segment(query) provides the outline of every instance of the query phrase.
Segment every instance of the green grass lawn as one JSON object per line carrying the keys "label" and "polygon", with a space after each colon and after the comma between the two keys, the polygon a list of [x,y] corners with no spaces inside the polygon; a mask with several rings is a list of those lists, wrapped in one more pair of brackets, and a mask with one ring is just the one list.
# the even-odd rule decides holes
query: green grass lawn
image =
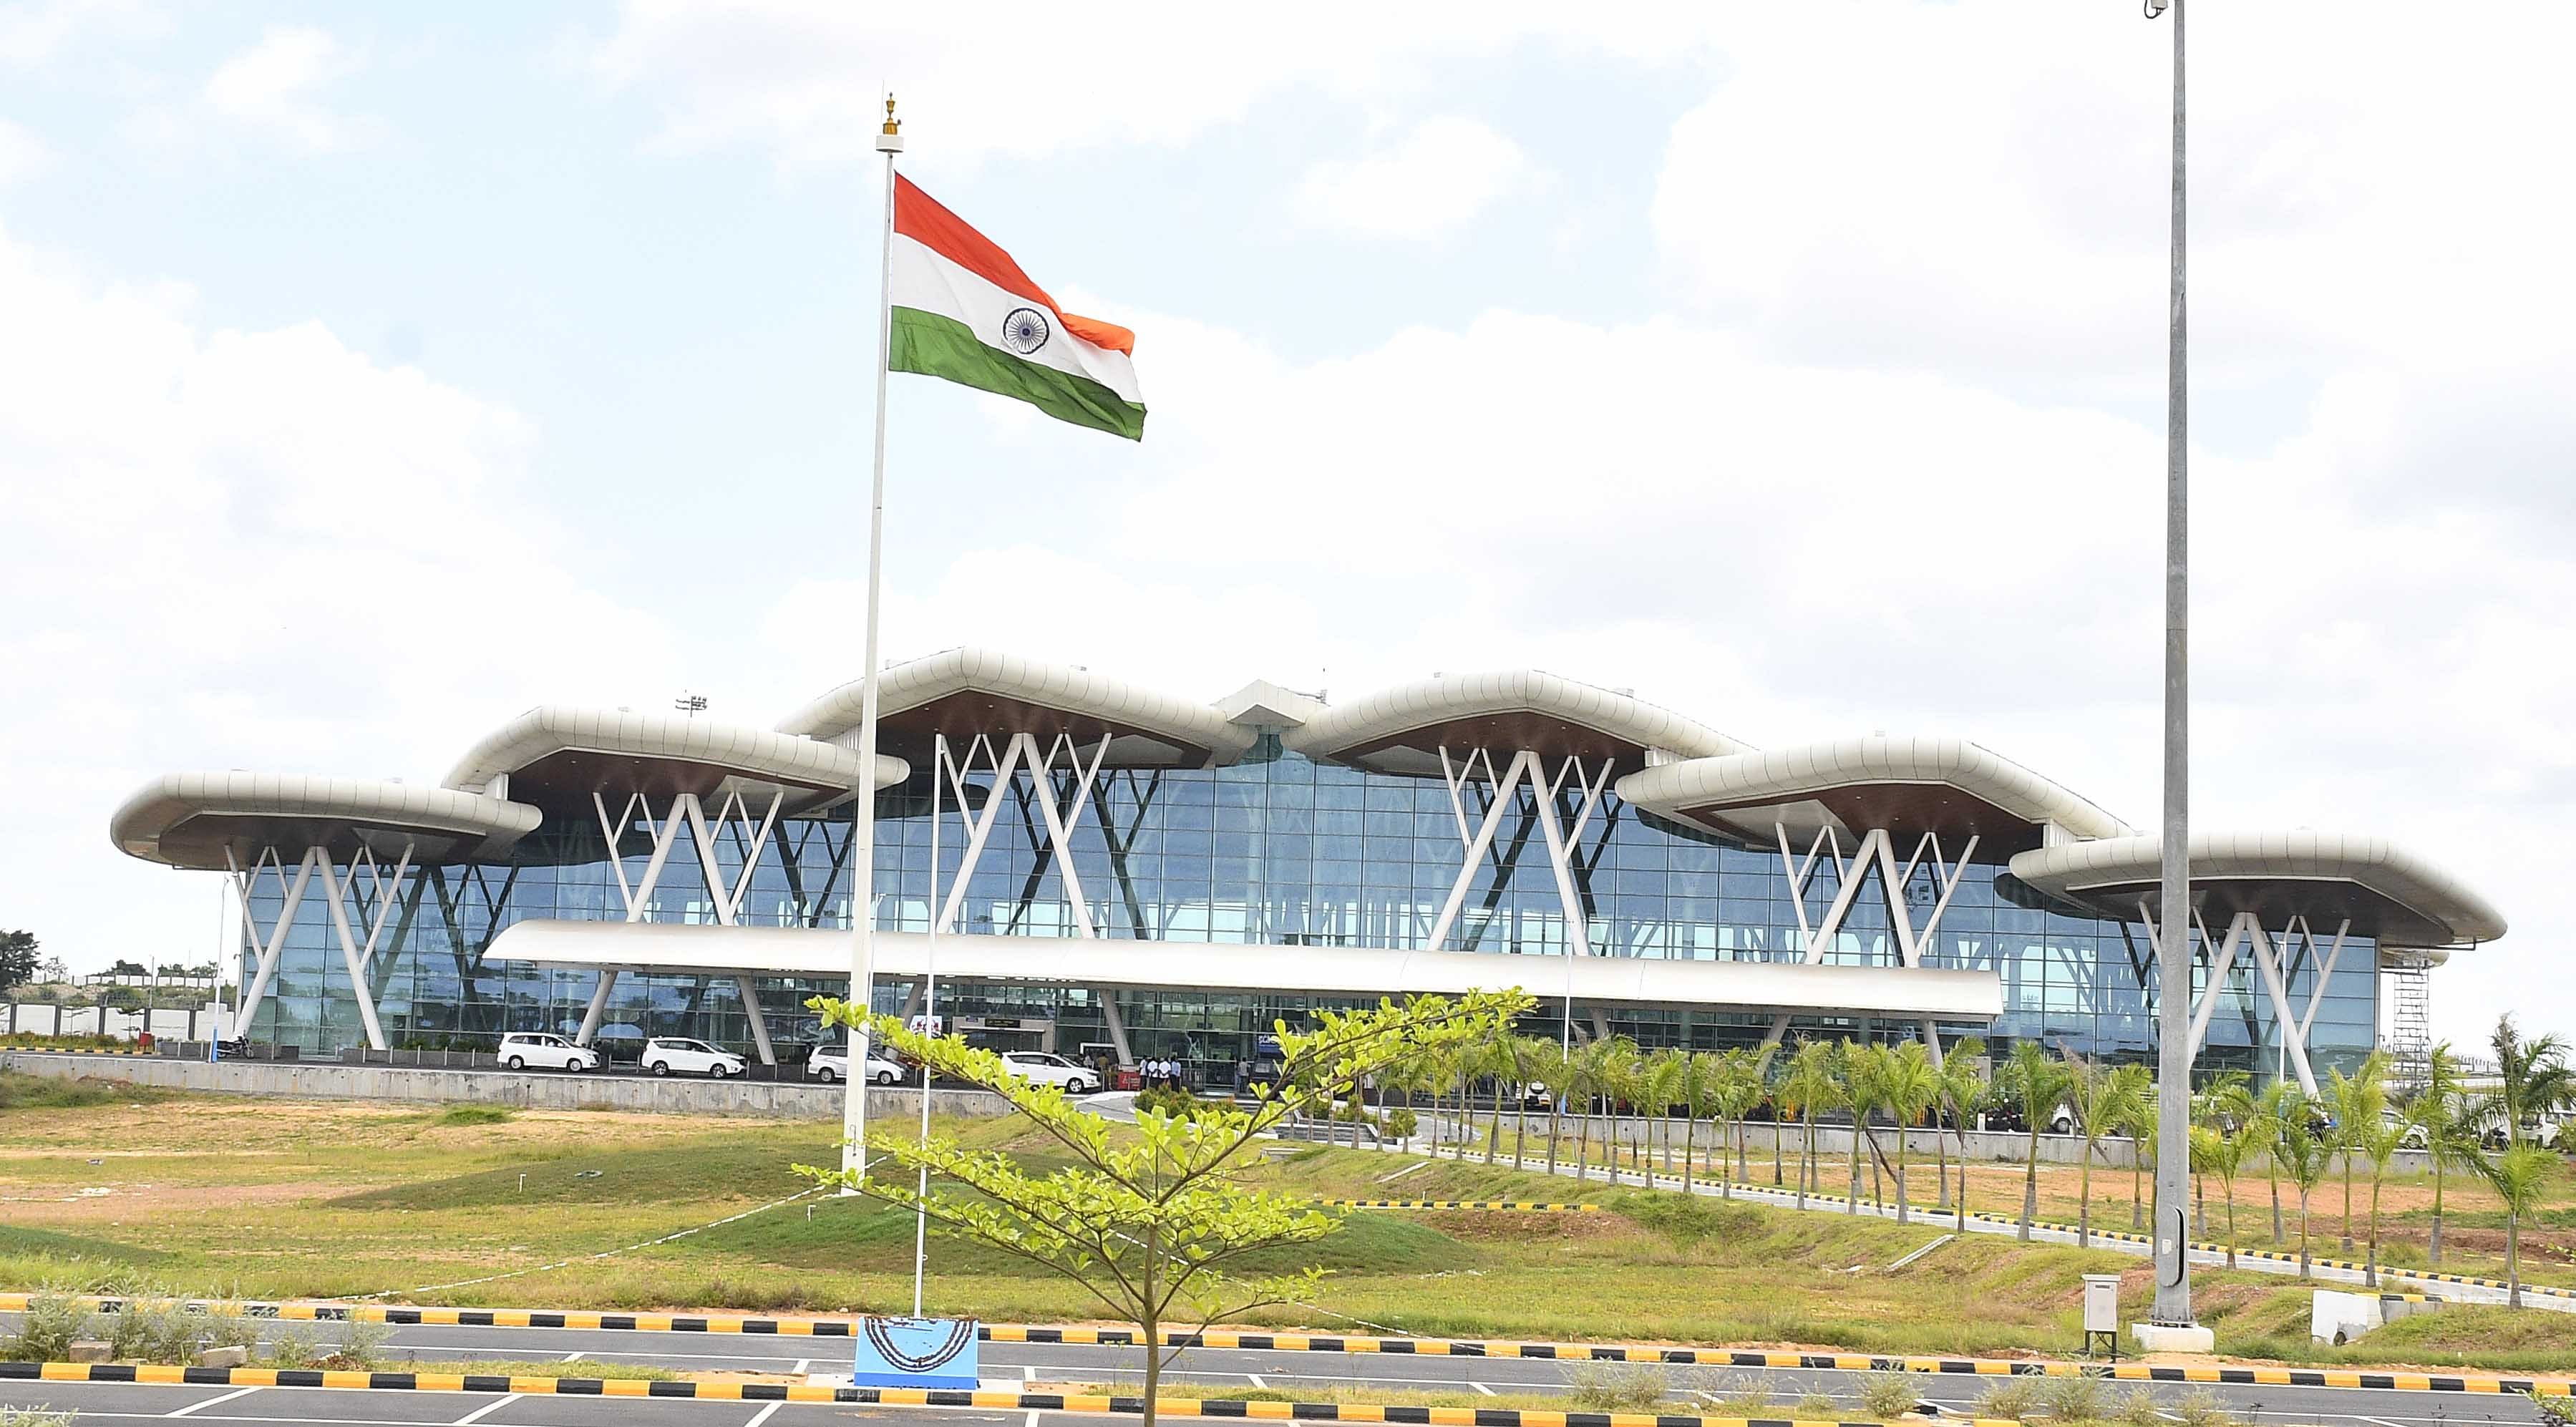
{"label": "green grass lawn", "polygon": [[[389,1105],[73,1094],[12,1100],[0,1124],[0,1284],[263,1297],[378,1295],[463,1305],[857,1311],[909,1308],[913,1220],[865,1199],[816,1196],[648,1248],[591,1259],[793,1195],[804,1185],[789,1166],[837,1162],[836,1126],[587,1112],[523,1112],[499,1118]],[[1899,1273],[1889,1265],[1946,1230],[1574,1182],[1478,1164],[1436,1163],[1381,1184],[1418,1160],[1370,1151],[1284,1146],[1258,1177],[1310,1197],[1586,1199],[1604,1213],[1352,1212],[1336,1234],[1245,1269],[1330,1268],[1318,1300],[1259,1314],[1266,1326],[1458,1336],[1667,1341],[1926,1353],[2074,1353],[2082,1272],[2121,1271],[2132,1312],[2151,1297],[2146,1265],[2127,1254],[1972,1235],[1946,1243]],[[2576,1315],[2456,1309],[2406,1322],[2341,1353],[2307,1344],[2305,1291],[2278,1275],[2199,1270],[2194,1281],[2223,1351],[2307,1361],[2355,1360],[2576,1369]],[[929,1299],[935,1311],[1007,1321],[1094,1321],[1100,1310],[1078,1287],[994,1251],[942,1238],[932,1242]],[[1007,1122],[955,1126],[975,1141],[1050,1163]],[[568,1260],[570,1265],[497,1281],[433,1288]]]}

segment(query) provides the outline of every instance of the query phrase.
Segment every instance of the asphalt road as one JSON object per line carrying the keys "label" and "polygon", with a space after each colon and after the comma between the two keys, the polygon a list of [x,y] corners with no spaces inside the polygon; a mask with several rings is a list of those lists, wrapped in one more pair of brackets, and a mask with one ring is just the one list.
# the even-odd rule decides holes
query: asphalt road
{"label": "asphalt road", "polygon": [[982,1422],[998,1427],[1047,1427],[1048,1418],[1066,1424],[1078,1419],[1066,1414],[846,1405],[428,1393],[358,1390],[143,1386],[129,1384],[0,1384],[0,1405],[77,1411],[81,1423],[150,1421],[280,1423],[357,1427],[626,1427],[641,1420],[673,1427],[821,1427],[861,1420],[892,1427],[963,1427]]}
{"label": "asphalt road", "polygon": [[[117,1413],[206,1419],[458,1423],[480,1407],[494,1410],[471,1421],[496,1427],[620,1420],[620,1412],[703,1427],[747,1427],[761,1405],[664,1401],[605,1403],[547,1397],[526,1399],[502,1408],[450,1394],[358,1393],[271,1388],[196,1409],[190,1401],[228,1391],[105,1384],[12,1384],[0,1386],[0,1403],[77,1407],[87,1416]],[[388,1368],[429,1367],[446,1359],[529,1360],[578,1357],[672,1368],[799,1375],[837,1370],[850,1360],[847,1340],[751,1335],[405,1325],[395,1328],[380,1351]],[[1496,1393],[1561,1393],[1584,1364],[1546,1360],[1187,1348],[1164,1375],[1169,1391],[1183,1396],[1192,1385],[1357,1389],[1386,1387]],[[2429,1427],[2538,1421],[2529,1402],[2514,1396],[2335,1388],[2105,1382],[2112,1400],[2141,1389],[2167,1404],[2205,1392],[2238,1415],[2266,1424],[2347,1423],[2370,1427]],[[987,1342],[981,1348],[982,1376],[989,1388],[1133,1382],[1141,1373],[1136,1348]],[[1807,1393],[1822,1393],[1855,1418],[1863,1374],[1819,1369],[1747,1369],[1639,1364],[1619,1370],[1660,1372],[1705,1403],[1757,1385],[1772,1394],[1778,1416]],[[788,1405],[762,1423],[788,1427],[835,1412],[885,1420],[933,1413],[942,1423],[995,1415],[968,1410]],[[1967,1415],[2001,1379],[1924,1374],[1915,1377],[1918,1398]],[[1032,1418],[1067,1414],[1020,1412],[1015,1427],[1035,1427]],[[327,1342],[335,1326],[304,1323]]]}

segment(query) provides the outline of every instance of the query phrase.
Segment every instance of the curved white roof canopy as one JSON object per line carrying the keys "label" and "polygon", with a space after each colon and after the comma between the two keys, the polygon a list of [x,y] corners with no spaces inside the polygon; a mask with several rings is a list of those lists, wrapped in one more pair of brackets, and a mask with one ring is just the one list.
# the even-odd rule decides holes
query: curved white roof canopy
{"label": "curved white roof canopy", "polygon": [[[1033,983],[1229,991],[1292,991],[1363,998],[1522,986],[1541,998],[1565,995],[1569,968],[1563,957],[1359,948],[951,934],[937,938],[940,975]],[[1578,1002],[1833,1012],[1987,1022],[2002,1012],[2001,982],[1992,972],[1918,968],[1893,976],[1884,968],[1777,962],[1694,961],[1595,956],[1574,959],[1571,992]],[[847,932],[692,924],[522,920],[498,934],[486,955],[506,961],[719,975],[747,972],[847,980],[849,938]],[[928,937],[889,930],[875,940],[879,976],[918,976],[927,966]]]}
{"label": "curved white roof canopy", "polygon": [[1552,759],[1575,755],[1589,762],[1616,756],[1621,767],[1642,767],[1648,749],[1672,756],[1695,757],[1739,753],[1746,745],[1670,711],[1625,695],[1533,669],[1439,676],[1378,691],[1347,705],[1332,706],[1283,736],[1287,747],[1310,758],[1342,762],[1385,773],[1425,776],[1440,774],[1439,748],[1448,747],[1454,760],[1477,747],[1504,753],[1527,749]]}
{"label": "curved white roof canopy", "polygon": [[[879,748],[921,762],[930,758],[933,735],[944,732],[959,754],[978,736],[1031,733],[1045,746],[1066,735],[1087,750],[1109,736],[1106,767],[1192,767],[1231,762],[1251,747],[1255,736],[1209,705],[1161,694],[1082,670],[973,647],[960,647],[887,668],[879,680]],[[856,747],[863,689],[855,680],[832,690],[780,722],[781,731]]]}
{"label": "curved white roof canopy", "polygon": [[389,861],[410,845],[418,862],[495,857],[540,823],[537,807],[477,793],[395,782],[232,771],[171,774],[152,780],[128,798],[110,819],[110,839],[127,855],[180,868],[224,870],[227,850],[246,869],[270,846],[290,862],[317,845],[338,861],[347,861],[361,846]]}
{"label": "curved white roof canopy", "polygon": [[1970,834],[1978,837],[1977,860],[2000,862],[2010,854],[2040,846],[2050,824],[2077,838],[2119,837],[2131,830],[2094,804],[2029,769],[1975,744],[1952,738],[1891,738],[1878,735],[1671,763],[1630,774],[1615,785],[1620,797],[1635,807],[1725,836],[1768,844],[1782,828],[1802,844],[1827,826],[1845,833],[1882,826],[1898,837],[1933,832],[1954,856]]}
{"label": "curved white roof canopy", "polygon": [[765,805],[773,792],[783,793],[789,812],[839,800],[864,783],[878,789],[902,782],[909,769],[900,759],[879,756],[872,780],[863,780],[857,754],[826,742],[679,714],[543,705],[530,710],[477,742],[442,780],[448,787],[480,792],[503,782],[507,796],[583,822],[594,819],[593,792],[615,801],[638,791],[653,799],[690,791],[704,798],[737,791],[754,804]]}
{"label": "curved white roof canopy", "polygon": [[[2301,915],[2323,931],[2348,915],[2354,932],[2374,938],[2385,947],[2436,948],[2495,940],[2505,935],[2505,921],[2489,903],[2445,872],[2380,838],[2298,831],[2294,832],[2194,834],[2188,848],[2195,902],[2214,935],[2237,911],[2255,911],[2271,927]],[[2011,874],[2042,892],[2125,916],[2135,916],[2141,903],[2159,909],[2160,837],[2128,836],[2040,849],[2018,855],[2010,863]]]}

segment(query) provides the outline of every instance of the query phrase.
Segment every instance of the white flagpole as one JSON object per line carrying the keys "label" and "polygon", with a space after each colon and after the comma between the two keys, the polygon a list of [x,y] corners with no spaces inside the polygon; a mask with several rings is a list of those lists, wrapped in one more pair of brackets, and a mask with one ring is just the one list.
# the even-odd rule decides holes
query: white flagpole
{"label": "white flagpole", "polygon": [[[895,156],[904,149],[891,95],[887,96],[887,116],[874,145],[885,157],[881,240],[879,341],[875,377],[875,431],[870,513],[859,756],[860,784],[854,795],[850,852],[852,875],[851,1005],[864,1017],[873,1007],[874,818],[879,676],[879,640],[888,382],[891,330],[890,280],[895,198]],[[864,1178],[868,1035],[861,1026],[852,1027],[849,1045],[850,1072],[845,1078],[843,1171]]]}
{"label": "white flagpole", "polygon": [[[939,895],[942,789],[951,761],[943,732],[935,736],[927,940],[923,1010],[927,1028],[935,1035],[941,1027],[936,1009],[936,955],[942,903]],[[925,1160],[918,1169],[916,1220],[916,1255],[913,1318],[923,1317],[924,1280],[926,1272],[926,1216],[927,1166]],[[931,1116],[931,1070],[926,1060],[921,1069],[920,1143],[926,1148]]]}

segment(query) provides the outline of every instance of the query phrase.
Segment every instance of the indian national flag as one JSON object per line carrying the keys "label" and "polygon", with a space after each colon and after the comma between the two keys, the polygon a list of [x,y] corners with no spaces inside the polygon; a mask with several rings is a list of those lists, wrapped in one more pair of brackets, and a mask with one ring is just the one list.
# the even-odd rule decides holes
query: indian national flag
{"label": "indian national flag", "polygon": [[891,369],[935,376],[1031,403],[1058,419],[1140,440],[1145,414],[1132,364],[1133,332],[1107,322],[1065,313],[1003,250],[897,174],[891,280]]}

